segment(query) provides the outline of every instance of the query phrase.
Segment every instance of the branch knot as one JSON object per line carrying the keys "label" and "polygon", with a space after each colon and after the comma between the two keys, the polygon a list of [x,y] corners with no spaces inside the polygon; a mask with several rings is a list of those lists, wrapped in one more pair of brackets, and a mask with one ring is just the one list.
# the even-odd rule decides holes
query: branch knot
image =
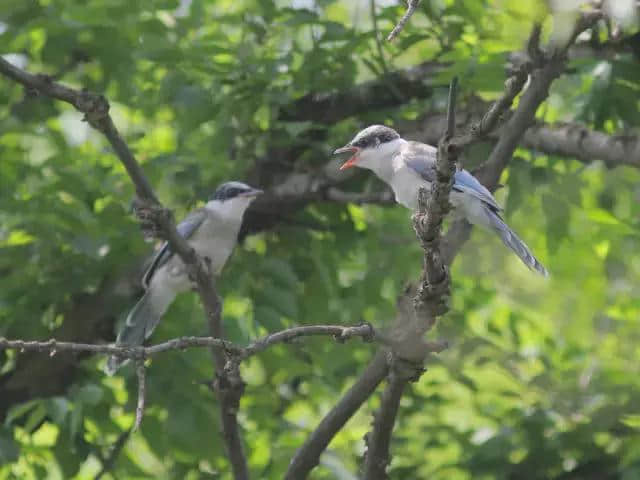
{"label": "branch knot", "polygon": [[86,90],[82,90],[77,97],[75,104],[75,107],[84,114],[83,121],[87,122],[93,127],[100,131],[104,130],[103,122],[109,118],[109,114],[110,106],[108,101],[103,95],[90,92]]}

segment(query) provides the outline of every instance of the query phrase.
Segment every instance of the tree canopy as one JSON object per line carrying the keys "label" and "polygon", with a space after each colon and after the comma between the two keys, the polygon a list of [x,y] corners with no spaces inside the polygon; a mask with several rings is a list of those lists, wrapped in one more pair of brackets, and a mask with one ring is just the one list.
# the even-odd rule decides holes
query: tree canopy
{"label": "tree canopy", "polygon": [[[392,435],[388,473],[390,479],[629,479],[640,478],[640,293],[640,36],[632,13],[607,10],[572,38],[573,29],[592,8],[563,9],[539,0],[423,0],[393,42],[385,39],[406,11],[404,1],[154,0],[4,0],[0,4],[0,53],[6,61],[45,80],[104,95],[112,118],[160,200],[180,218],[204,202],[220,182],[240,179],[267,192],[247,211],[239,245],[218,282],[226,340],[243,347],[268,334],[297,326],[368,324],[383,333],[402,309],[397,300],[423,273],[423,249],[406,211],[370,172],[341,171],[332,153],[370,123],[391,125],[406,138],[436,144],[445,131],[448,85],[458,77],[457,132],[474,132],[494,101],[514,95],[486,135],[471,136],[458,161],[495,192],[506,219],[551,271],[548,280],[528,271],[495,235],[447,217],[441,251],[451,266],[448,311],[428,334],[429,341],[447,340],[448,349],[426,357],[426,372],[404,390]],[[108,344],[143,290],[139,280],[155,244],[146,240],[133,213],[136,188],[109,141],[73,106],[0,75],[0,338]],[[102,372],[107,357],[86,353],[21,351],[0,346],[0,479],[78,478],[233,478],[221,425],[211,352],[203,348],[167,351],[146,361],[146,411],[140,428],[134,432],[138,386],[133,363],[110,378]],[[240,363],[240,375],[245,384],[237,415],[251,478],[284,478],[292,458],[320,422],[370,366],[385,361],[378,343],[318,336],[272,345]],[[309,479],[358,479],[371,422],[382,401],[383,383],[334,436]],[[210,335],[199,295],[186,292],[176,300],[152,337],[151,344],[185,336]],[[513,129],[527,101],[534,107],[522,130]],[[507,132],[512,132],[515,151],[500,157],[495,146],[509,143]]]}

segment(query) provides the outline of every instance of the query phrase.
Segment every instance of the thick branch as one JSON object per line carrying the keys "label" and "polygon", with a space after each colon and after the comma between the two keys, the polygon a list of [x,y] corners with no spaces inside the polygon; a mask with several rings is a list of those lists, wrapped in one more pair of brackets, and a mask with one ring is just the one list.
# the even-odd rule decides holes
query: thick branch
{"label": "thick branch", "polygon": [[101,456],[102,467],[100,471],[98,472],[94,478],[94,480],[99,480],[107,473],[112,469],[121,451],[126,443],[132,432],[132,430],[130,429],[124,431],[119,435],[117,439],[111,447],[109,454],[105,458]]}
{"label": "thick branch", "polygon": [[442,300],[449,292],[449,282],[447,269],[443,262],[440,247],[440,241],[443,219],[450,210],[449,195],[453,185],[453,181],[459,149],[455,141],[455,105],[457,86],[457,78],[451,82],[447,113],[447,128],[438,146],[436,165],[437,178],[431,185],[431,192],[421,189],[419,195],[419,210],[413,217],[414,228],[424,251],[424,259],[423,278],[418,290],[415,302],[416,311],[425,318],[428,323],[426,329],[430,328],[438,315],[442,315],[446,309]]}
{"label": "thick branch", "polygon": [[640,137],[636,135],[610,135],[590,129],[583,125],[577,124],[566,124],[550,125],[542,123],[537,123],[526,131],[523,138],[523,143],[526,147],[534,149],[547,154],[574,157],[582,162],[589,163],[595,160],[602,160],[608,168],[612,168],[623,165],[629,165],[640,169]]}
{"label": "thick branch", "polygon": [[[424,250],[424,265],[422,279],[414,299],[415,312],[406,312],[395,325],[395,335],[400,341],[394,344],[392,351],[392,364],[387,386],[383,394],[380,407],[375,415],[372,431],[367,436],[367,448],[364,465],[364,479],[369,480],[385,480],[387,476],[386,470],[390,460],[389,450],[393,428],[403,392],[409,382],[417,380],[423,371],[423,363],[428,351],[422,343],[422,337],[434,324],[438,316],[448,311],[443,298],[449,294],[450,283],[447,268],[443,262],[440,250],[440,240],[443,219],[450,210],[449,197],[453,182],[459,148],[452,142],[455,132],[455,108],[457,92],[457,78],[453,78],[450,86],[447,110],[447,127],[439,144],[436,162],[436,181],[431,182],[431,192],[421,189],[419,195],[419,210],[413,217],[413,223],[416,234]],[[411,353],[411,360],[403,360],[409,350]],[[413,335],[407,335],[406,330],[414,330]],[[412,322],[412,313],[416,313],[416,321]],[[411,294],[408,289],[405,295]]]}
{"label": "thick branch", "polygon": [[[535,62],[535,67],[531,74],[529,85],[522,97],[516,110],[502,129],[498,140],[487,161],[487,165],[495,166],[494,171],[501,170],[507,164],[528,128],[533,125],[538,107],[549,96],[549,89],[554,80],[562,74],[566,65],[568,50],[580,33],[593,25],[602,15],[598,12],[589,12],[582,15],[577,23],[569,43],[563,48],[550,54],[545,55],[540,52],[538,44],[540,34],[531,36],[529,43],[529,51]],[[479,180],[483,183],[497,183],[498,179],[485,173]]]}
{"label": "thick branch", "polygon": [[326,448],[335,434],[342,429],[347,422],[370,396],[386,376],[389,368],[386,350],[380,349],[352,386],[324,418],[294,455],[285,476],[285,480],[300,480],[306,478],[308,474],[318,463],[321,454]]}
{"label": "thick branch", "polygon": [[[548,63],[532,72],[529,86],[523,94],[518,107],[505,126],[501,129],[500,136],[488,159],[487,164],[504,167],[510,159],[527,129],[533,124],[536,112],[541,103],[547,98],[551,84],[562,72],[564,68],[564,60],[560,57],[553,57]],[[479,180],[483,183],[496,183],[498,179],[485,176]]]}
{"label": "thick branch", "polygon": [[393,429],[401,398],[407,384],[407,380],[392,369],[388,379],[388,384],[382,396],[381,405],[374,418],[372,433],[366,435],[367,451],[364,467],[364,479],[369,480],[384,480],[387,478],[386,469],[391,460],[389,452],[390,442]]}

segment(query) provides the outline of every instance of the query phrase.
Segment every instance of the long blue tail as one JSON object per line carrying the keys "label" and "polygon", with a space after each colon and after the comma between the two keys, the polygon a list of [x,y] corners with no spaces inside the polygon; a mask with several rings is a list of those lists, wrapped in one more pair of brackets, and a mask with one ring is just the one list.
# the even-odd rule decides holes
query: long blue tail
{"label": "long blue tail", "polygon": [[511,249],[522,261],[528,268],[537,272],[546,277],[550,274],[548,271],[534,255],[529,248],[507,224],[502,219],[498,213],[487,207],[486,210],[490,225],[489,225],[500,237],[505,245]]}
{"label": "long blue tail", "polygon": [[[152,289],[149,289],[135,305],[128,315],[125,323],[118,335],[116,341],[116,346],[126,345],[131,346],[135,346],[142,345],[145,340],[149,337],[159,322],[167,306],[172,302],[173,298],[166,302],[167,298],[158,303],[158,295],[153,295]],[[115,356],[110,356],[104,371],[109,375],[113,375],[120,367],[129,361]]]}

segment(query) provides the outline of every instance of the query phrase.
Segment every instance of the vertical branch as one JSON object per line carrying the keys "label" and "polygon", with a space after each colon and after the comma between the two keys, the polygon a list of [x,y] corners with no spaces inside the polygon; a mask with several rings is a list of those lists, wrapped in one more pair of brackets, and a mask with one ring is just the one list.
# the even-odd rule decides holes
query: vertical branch
{"label": "vertical branch", "polygon": [[364,479],[369,480],[383,480],[387,478],[386,469],[391,460],[389,450],[391,437],[401,398],[408,381],[397,372],[393,367],[388,377],[388,384],[382,396],[381,402],[381,406],[374,417],[373,428],[372,432],[366,435],[365,440],[367,444],[367,452],[365,457],[364,470]]}
{"label": "vertical branch", "polygon": [[[444,314],[448,309],[444,300],[449,293],[450,283],[447,269],[442,259],[440,244],[442,221],[450,209],[449,196],[452,186],[458,152],[457,146],[451,142],[455,134],[455,104],[457,92],[457,78],[453,77],[450,85],[447,112],[447,128],[439,144],[436,163],[437,179],[431,183],[431,193],[421,188],[419,196],[419,210],[413,217],[414,228],[424,250],[424,267],[421,281],[413,301],[415,312],[405,312],[405,318],[415,314],[415,323],[406,318],[403,323],[398,323],[395,328],[403,337],[393,344],[391,356],[391,366],[387,385],[383,394],[380,407],[375,414],[372,431],[367,436],[367,448],[364,464],[364,480],[387,480],[386,470],[391,459],[389,450],[392,433],[402,395],[408,383],[412,381],[417,381],[423,372],[424,359],[429,352],[435,349],[441,349],[440,345],[428,344],[422,340],[424,333],[433,327],[438,316]],[[401,330],[409,330],[409,335]],[[410,289],[404,295],[410,295]]]}
{"label": "vertical branch", "polygon": [[445,132],[444,138],[449,140],[454,137],[455,131],[455,105],[457,97],[458,79],[457,77],[453,77],[451,81],[448,95],[447,112],[447,128]]}
{"label": "vertical branch", "polygon": [[[240,375],[238,362],[227,361],[228,357],[223,348],[213,346],[211,350],[216,372],[216,377],[212,385],[219,399],[221,420],[226,449],[233,471],[235,480],[249,480],[249,471],[237,417],[241,397],[244,391],[244,383]],[[224,334],[221,315],[222,311],[222,303],[216,291],[212,288],[200,293],[210,297],[205,309],[211,336],[217,338],[223,338]]]}
{"label": "vertical branch", "polygon": [[132,430],[134,431],[138,430],[141,424],[144,413],[145,406],[146,382],[146,374],[144,362],[144,358],[136,360],[136,372],[138,383],[138,393],[136,411],[135,422]]}

